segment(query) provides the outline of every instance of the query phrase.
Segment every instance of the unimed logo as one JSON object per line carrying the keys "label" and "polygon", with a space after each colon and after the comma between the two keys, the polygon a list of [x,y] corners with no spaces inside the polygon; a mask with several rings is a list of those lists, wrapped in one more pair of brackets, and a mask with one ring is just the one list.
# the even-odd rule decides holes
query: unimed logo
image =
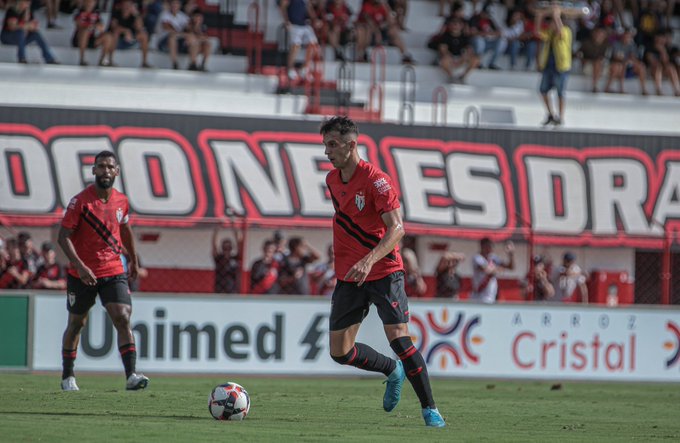
{"label": "unimed logo", "polygon": [[481,318],[478,314],[466,319],[464,312],[458,311],[451,319],[448,308],[443,308],[436,310],[428,310],[423,318],[415,314],[411,314],[411,322],[415,345],[425,358],[428,365],[438,363],[441,369],[447,369],[450,364],[455,367],[463,367],[466,363],[477,365],[480,361],[480,356],[473,351],[473,347],[482,344],[484,340],[480,335],[473,335],[473,331],[481,322]]}
{"label": "unimed logo", "polygon": [[[284,313],[274,313],[271,323],[247,324],[236,321],[218,325],[210,322],[197,323],[193,322],[168,321],[166,308],[154,308],[154,322],[133,321],[132,328],[136,338],[137,353],[140,360],[170,361],[187,359],[192,360],[216,360],[224,358],[231,360],[250,360],[254,359],[279,361],[283,359],[283,336]],[[102,313],[103,322],[88,322],[83,331],[81,339],[82,350],[88,357],[103,358],[115,349],[114,328],[108,316]],[[96,333],[92,329],[93,325],[104,330]],[[100,337],[97,344],[94,339],[95,336]]]}

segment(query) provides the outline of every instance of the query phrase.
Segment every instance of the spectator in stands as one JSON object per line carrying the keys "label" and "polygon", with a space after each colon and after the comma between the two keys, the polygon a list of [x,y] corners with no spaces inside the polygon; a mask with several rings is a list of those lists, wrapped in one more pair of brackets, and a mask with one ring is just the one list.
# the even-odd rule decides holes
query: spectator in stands
{"label": "spectator in stands", "polygon": [[644,57],[645,62],[649,69],[652,77],[654,81],[655,89],[657,95],[662,95],[662,84],[663,76],[666,75],[670,80],[673,91],[676,96],[680,96],[680,83],[677,70],[670,57],[670,43],[665,32],[659,32],[654,38],[653,44],[645,48]]}
{"label": "spectator in stands", "polygon": [[470,299],[484,303],[495,303],[498,293],[498,283],[496,275],[501,268],[510,270],[514,269],[514,244],[510,241],[506,243],[505,248],[507,259],[503,260],[497,255],[493,253],[494,245],[490,238],[483,238],[480,242],[480,252],[473,257],[472,293]]}
{"label": "spectator in stands", "polygon": [[26,263],[29,271],[34,274],[41,263],[42,259],[41,255],[36,250],[30,233],[23,231],[18,233],[17,239],[21,257]]}
{"label": "spectator in stands", "polygon": [[[543,44],[539,58],[538,68],[542,73],[540,92],[548,114],[543,124],[544,126],[550,124],[561,125],[564,119],[566,82],[571,68],[572,56],[572,34],[568,26],[564,26],[561,19],[561,9],[556,3],[550,10],[550,14],[547,18],[549,25],[548,30],[542,30],[541,24],[543,20],[545,11],[539,8],[535,17],[535,27]],[[551,89],[555,89],[558,97],[559,114],[554,113],[548,93]]]}
{"label": "spectator in stands", "polygon": [[582,270],[576,263],[576,256],[571,252],[566,252],[563,256],[563,264],[555,272],[554,282],[555,298],[558,301],[576,301],[577,295],[575,292],[578,287],[582,303],[588,303],[588,290],[586,284],[586,277]]}
{"label": "spectator in stands", "polygon": [[517,60],[523,41],[525,21],[523,12],[519,9],[516,9],[509,12],[506,26],[501,31],[501,38],[498,51],[502,55],[508,47],[510,55],[510,69],[514,70],[516,66]]}
{"label": "spectator in stands", "polygon": [[334,266],[334,252],[333,245],[329,244],[327,252],[328,257],[327,261],[317,264],[310,274],[310,276],[316,288],[316,294],[321,295],[328,296],[332,295],[337,281]]}
{"label": "spectator in stands", "polygon": [[388,4],[393,12],[394,17],[396,24],[400,30],[404,31],[408,30],[405,25],[406,17],[408,9],[408,0],[388,0]]}
{"label": "spectator in stands", "polygon": [[44,0],[44,4],[46,8],[47,28],[50,29],[62,29],[57,23],[58,14],[60,10],[60,6],[61,0]]}
{"label": "spectator in stands", "polygon": [[[448,18],[445,23],[444,32],[435,36],[430,42],[429,47],[437,50],[437,62],[446,74],[449,82],[454,83],[465,83],[467,77],[469,73],[479,66],[480,60],[472,49],[468,38],[464,33],[464,22],[459,18]],[[463,67],[463,73],[458,75],[455,71]]]}
{"label": "spectator in stands", "polygon": [[609,62],[609,75],[605,87],[605,92],[612,92],[611,85],[613,81],[617,81],[619,85],[618,92],[623,94],[624,90],[624,82],[627,70],[632,69],[634,73],[638,76],[642,95],[647,95],[646,80],[647,71],[645,65],[638,57],[638,47],[634,41],[634,29],[627,28],[622,35],[620,39],[613,44]]}
{"label": "spectator in stands", "polygon": [[273,235],[273,241],[275,245],[275,260],[281,263],[289,251],[288,252],[287,242],[285,236],[282,231],[276,230]]}
{"label": "spectator in stands", "polygon": [[291,237],[288,242],[289,254],[286,256],[281,264],[278,281],[281,294],[302,295],[307,295],[311,294],[307,270],[307,265],[314,263],[320,258],[320,253],[300,237]]}
{"label": "spectator in stands", "polygon": [[335,59],[341,61],[345,61],[344,51],[344,47],[352,38],[351,20],[352,12],[345,0],[331,0],[328,4],[327,11],[328,41],[335,53]]}
{"label": "spectator in stands", "polygon": [[40,48],[44,61],[48,64],[58,64],[47,42],[38,30],[38,22],[34,17],[30,7],[31,3],[30,0],[17,0],[16,5],[8,8],[5,14],[2,30],[0,32],[0,43],[7,45],[12,45],[17,46],[17,55],[19,63],[28,63],[26,56],[26,46],[31,43],[35,42]]}
{"label": "spectator in stands", "polygon": [[640,45],[646,48],[654,45],[655,36],[664,28],[664,2],[658,1],[649,1],[647,2],[643,2],[641,9],[640,16],[636,26],[638,30],[637,41]]}
{"label": "spectator in stands", "polygon": [[368,56],[366,50],[368,46],[373,45],[381,46],[388,43],[398,48],[402,57],[402,63],[407,64],[413,63],[412,56],[408,53],[399,33],[398,27],[393,18],[392,12],[387,4],[382,0],[364,0],[355,25],[357,42],[356,41],[357,57],[357,61],[368,62]]}
{"label": "spectator in stands", "polygon": [[279,292],[278,281],[279,263],[275,258],[276,246],[275,242],[271,240],[267,240],[263,245],[263,257],[255,261],[252,266],[250,276],[251,281],[250,286],[250,294],[275,294]]}
{"label": "spectator in stands", "polygon": [[476,54],[481,60],[481,65],[484,65],[483,60],[484,55],[488,52],[494,52],[486,67],[495,70],[500,69],[496,63],[497,59],[505,48],[501,47],[501,33],[498,27],[490,15],[489,10],[489,5],[485,5],[480,12],[474,15],[469,21],[469,29],[472,40],[472,44]]}
{"label": "spectator in stands", "polygon": [[427,286],[420,269],[416,254],[413,249],[404,247],[401,251],[405,274],[405,280],[404,285],[406,294],[410,297],[421,297],[425,295],[427,291]]}
{"label": "spectator in stands", "polygon": [[30,272],[28,263],[22,258],[21,253],[17,239],[13,238],[8,238],[5,243],[7,254],[7,263],[6,268],[2,277],[0,287],[11,289],[21,289],[26,287],[32,278],[33,273]]}
{"label": "spectator in stands", "polygon": [[[315,34],[314,29],[322,26],[322,20],[317,15],[307,0],[280,0],[280,9],[284,23],[288,31],[290,45],[287,62],[288,74],[290,81],[296,81],[305,78],[307,74],[312,58],[319,52],[318,41]],[[303,66],[299,72],[295,70],[295,64],[296,58],[302,46],[306,46],[305,58]]]}
{"label": "spectator in stands", "polygon": [[457,270],[459,265],[465,258],[464,254],[452,251],[446,251],[439,260],[436,270],[436,290],[435,297],[442,298],[449,298],[458,299],[461,287],[461,279]]}
{"label": "spectator in stands", "polygon": [[[195,43],[193,46],[189,46],[190,64],[188,70],[197,71],[207,72],[207,62],[212,51],[212,47],[207,32],[207,27],[204,22],[204,16],[201,10],[196,7],[190,15],[190,22],[187,31],[195,39]],[[201,62],[198,64],[198,56],[201,55]]]}
{"label": "spectator in stands", "polygon": [[533,300],[540,301],[552,300],[554,298],[555,292],[554,288],[550,280],[549,270],[546,267],[546,261],[543,256],[537,255],[532,258],[533,262],[533,269],[527,275],[527,280],[526,287],[527,295],[533,293]]}
{"label": "spectator in stands", "polygon": [[4,238],[0,237],[0,289],[8,288],[7,287],[10,281],[13,281],[14,277],[7,272],[9,267],[10,260],[9,255],[6,249],[6,242]]}
{"label": "spectator in stands", "polygon": [[159,50],[169,53],[173,69],[179,69],[178,56],[179,53],[193,53],[192,63],[196,63],[197,52],[195,41],[192,35],[188,30],[191,19],[182,9],[182,5],[180,0],[171,0],[169,9],[162,12],[159,19],[162,31],[162,35],[158,44]]}
{"label": "spectator in stands", "polygon": [[161,15],[164,9],[164,0],[146,0],[143,2],[144,6],[142,13],[144,27],[150,39],[153,34],[155,34]]}
{"label": "spectator in stands", "polygon": [[149,41],[149,37],[144,27],[142,18],[132,0],[122,0],[120,9],[113,11],[109,29],[111,36],[111,42],[108,48],[108,55],[101,60],[101,66],[115,66],[113,59],[115,49],[126,50],[138,47],[142,50],[142,60],[141,67],[150,69],[151,65],[147,62]]}
{"label": "spectator in stands", "polygon": [[578,42],[582,42],[588,39],[592,30],[597,26],[600,21],[600,14],[601,12],[600,1],[596,0],[586,0],[586,5],[589,13],[580,15],[578,21],[578,25],[576,29],[576,39]]}
{"label": "spectator in stands", "polygon": [[33,278],[31,284],[32,287],[38,289],[66,289],[66,276],[62,267],[56,261],[56,252],[54,246],[51,242],[44,242],[41,247],[42,259],[41,264]]}
{"label": "spectator in stands", "polygon": [[75,26],[74,33],[72,39],[72,46],[79,48],[79,62],[80,66],[87,66],[88,64],[85,59],[85,50],[88,48],[92,49],[102,47],[99,64],[102,64],[105,56],[111,43],[111,35],[105,31],[105,27],[101,19],[100,13],[97,7],[97,0],[84,0],[83,8],[77,12],[74,18]]}
{"label": "spectator in stands", "polygon": [[596,94],[599,90],[598,83],[602,73],[605,57],[609,49],[609,43],[607,39],[607,31],[601,27],[594,28],[588,38],[584,41],[575,56],[581,61],[581,65],[584,70],[587,65],[591,65],[591,91]]}
{"label": "spectator in stands", "polygon": [[242,258],[242,254],[234,246],[235,241],[237,245],[241,245],[242,237],[240,230],[236,226],[232,217],[231,225],[234,238],[225,238],[219,241],[220,225],[214,227],[212,238],[212,257],[215,264],[214,287],[214,293],[238,293],[240,289],[239,281]]}

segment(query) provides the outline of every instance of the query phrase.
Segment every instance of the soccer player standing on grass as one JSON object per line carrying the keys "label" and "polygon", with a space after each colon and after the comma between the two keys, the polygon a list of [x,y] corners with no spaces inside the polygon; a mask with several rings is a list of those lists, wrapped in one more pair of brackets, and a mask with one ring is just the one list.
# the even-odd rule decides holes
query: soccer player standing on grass
{"label": "soccer player standing on grass", "polygon": [[[373,372],[381,372],[387,376],[383,405],[384,411],[391,412],[398,404],[404,379],[408,378],[421,402],[422,414],[427,426],[444,427],[445,423],[434,403],[425,361],[413,344],[408,329],[408,301],[405,293],[403,265],[398,249],[398,243],[405,233],[402,222],[399,202],[388,175],[359,157],[357,144],[358,130],[356,124],[347,117],[334,117],[324,121],[320,129],[327,157],[334,167],[326,179],[335,210],[333,230],[337,283],[332,296],[330,319],[330,355],[336,362]],[[371,303],[376,306],[391,348],[400,359],[396,361],[363,344],[355,341],[360,325],[368,312]]]}
{"label": "soccer player standing on grass", "polygon": [[67,280],[67,296],[68,324],[63,336],[62,349],[63,372],[61,386],[64,391],[78,391],[73,369],[81,331],[86,322],[89,311],[98,294],[116,329],[119,349],[127,377],[126,390],[144,389],[149,382],[149,378],[135,372],[136,352],[134,337],[130,327],[131,300],[127,277],[121,259],[123,245],[130,255],[129,274],[131,279],[136,278],[138,266],[133,234],[128,221],[129,206],[127,197],[113,188],[114,181],[119,174],[119,166],[115,154],[109,151],[103,151],[96,155],[92,171],[96,182],[71,199],[59,230],[58,241],[70,262]]}

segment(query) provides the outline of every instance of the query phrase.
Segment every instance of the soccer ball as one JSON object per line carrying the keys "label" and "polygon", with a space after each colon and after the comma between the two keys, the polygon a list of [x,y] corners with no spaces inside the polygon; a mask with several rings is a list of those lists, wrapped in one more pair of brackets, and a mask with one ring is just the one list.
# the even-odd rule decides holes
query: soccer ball
{"label": "soccer ball", "polygon": [[211,415],[217,420],[225,420],[240,421],[246,418],[250,408],[250,398],[247,392],[241,385],[232,382],[228,382],[217,386],[212,390],[208,400],[208,405]]}

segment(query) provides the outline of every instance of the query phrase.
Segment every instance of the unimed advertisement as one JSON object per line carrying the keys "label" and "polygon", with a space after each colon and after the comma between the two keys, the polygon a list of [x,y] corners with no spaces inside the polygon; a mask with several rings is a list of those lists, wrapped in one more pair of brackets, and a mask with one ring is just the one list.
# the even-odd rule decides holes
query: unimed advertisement
{"label": "unimed advertisement", "polygon": [[[669,309],[609,309],[562,305],[527,306],[510,304],[493,306],[470,304],[412,302],[410,330],[433,375],[444,376],[605,380],[680,381],[680,311]],[[184,372],[272,374],[361,374],[358,369],[338,366],[328,355],[328,299],[300,300],[190,297],[170,298],[137,296],[135,300],[132,323],[137,343],[139,370],[149,372]],[[67,316],[63,297],[35,296],[34,318],[33,370],[60,370],[60,342]],[[78,371],[122,371],[114,328],[99,304],[91,312],[89,322],[82,335],[76,365]],[[358,339],[392,356],[379,320],[373,309],[362,326]]]}

